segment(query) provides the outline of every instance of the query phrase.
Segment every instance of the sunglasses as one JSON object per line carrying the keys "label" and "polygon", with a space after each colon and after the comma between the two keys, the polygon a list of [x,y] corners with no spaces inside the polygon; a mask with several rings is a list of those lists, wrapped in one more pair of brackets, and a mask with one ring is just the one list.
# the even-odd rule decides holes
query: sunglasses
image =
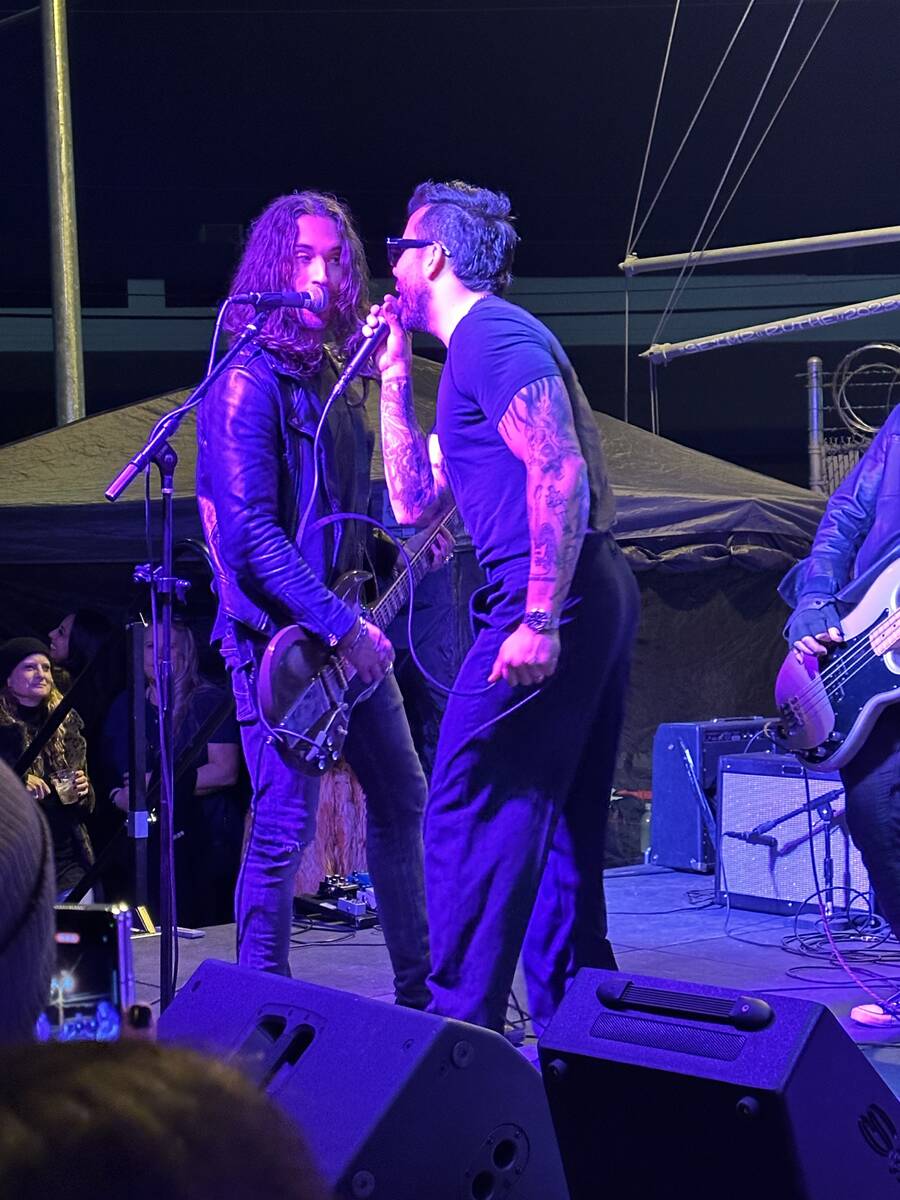
{"label": "sunglasses", "polygon": [[388,263],[392,268],[396,266],[403,253],[408,249],[423,248],[433,245],[439,245],[446,257],[451,256],[447,247],[433,239],[397,238],[388,237],[386,241],[386,248]]}

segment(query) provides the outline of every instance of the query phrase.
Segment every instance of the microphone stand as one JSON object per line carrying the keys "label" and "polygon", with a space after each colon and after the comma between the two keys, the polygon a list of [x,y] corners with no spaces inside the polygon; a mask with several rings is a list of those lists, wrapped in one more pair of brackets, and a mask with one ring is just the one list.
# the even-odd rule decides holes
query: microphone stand
{"label": "microphone stand", "polygon": [[[794,809],[756,826],[746,834],[727,832],[722,835],[735,837],[750,844],[763,844],[756,841],[782,824],[802,814],[815,812],[819,817],[824,835],[823,862],[823,907],[826,919],[830,920],[834,915],[834,862],[832,852],[832,832],[834,824],[834,811],[832,802],[844,794],[844,786],[839,786],[817,797],[813,797]],[[846,920],[850,920],[850,888],[847,880],[847,899]],[[810,852],[814,855],[814,847],[810,836]]]}
{"label": "microphone stand", "polygon": [[[169,440],[176,432],[186,414],[198,405],[210,388],[230,366],[242,349],[258,335],[271,310],[257,312],[228,350],[183,403],[160,419],[143,446],[111,482],[104,494],[110,502],[116,501],[138,475],[153,463],[159,471],[162,502],[162,552],[160,565],[142,564],[135,570],[135,578],[149,583],[155,631],[154,644],[160,727],[160,1011],[165,1011],[174,994],[176,980],[174,968],[177,927],[175,905],[173,819],[174,791],[171,637],[172,615],[175,598],[183,600],[188,584],[174,577],[174,475],[178,457]],[[146,814],[136,815],[136,779],[129,778],[129,836],[143,839],[146,854]]]}

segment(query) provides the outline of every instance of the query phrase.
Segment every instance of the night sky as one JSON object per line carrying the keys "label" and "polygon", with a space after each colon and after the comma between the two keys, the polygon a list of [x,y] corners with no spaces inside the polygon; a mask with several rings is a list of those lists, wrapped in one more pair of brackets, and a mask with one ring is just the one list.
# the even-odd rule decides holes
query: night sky
{"label": "night sky", "polygon": [[[69,29],[83,304],[124,303],[126,277],[163,277],[169,304],[208,304],[223,296],[236,251],[231,235],[275,195],[307,186],[331,190],[347,199],[358,217],[374,275],[385,275],[382,237],[401,230],[409,190],[422,178],[460,177],[508,191],[519,219],[518,275],[613,275],[624,251],[673,4],[654,0],[535,3],[413,2],[215,3],[70,0]],[[895,0],[843,0],[714,240],[719,245],[899,223],[894,132],[898,109],[897,48],[900,43],[900,4]],[[33,16],[0,28],[0,87],[6,166],[0,307],[50,303],[40,21]],[[691,144],[637,247],[643,255],[687,249],[796,4],[795,0],[758,0]],[[645,195],[651,196],[747,3],[683,0]],[[752,147],[832,2],[807,0],[746,145]],[[776,262],[755,270],[841,273],[900,270],[900,251],[885,248]],[[0,16],[32,7],[6,4]]]}

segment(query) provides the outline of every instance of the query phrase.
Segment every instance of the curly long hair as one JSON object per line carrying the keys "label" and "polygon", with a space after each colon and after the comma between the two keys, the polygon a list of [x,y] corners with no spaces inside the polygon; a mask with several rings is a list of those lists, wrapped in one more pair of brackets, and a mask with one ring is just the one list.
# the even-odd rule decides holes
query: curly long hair
{"label": "curly long hair", "polygon": [[[66,768],[66,734],[70,727],[80,731],[81,719],[75,711],[71,710],[63,720],[35,761],[33,769],[42,776]],[[15,697],[9,687],[2,687],[0,691],[0,727],[22,726]],[[42,724],[64,698],[54,682],[51,692],[34,710],[39,716]]]}
{"label": "curly long hair", "polygon": [[[342,282],[325,338],[343,358],[352,352],[360,336],[360,326],[367,312],[369,276],[364,251],[349,210],[333,195],[310,190],[280,197],[270,203],[251,226],[245,249],[231,282],[231,292],[290,290],[293,286],[298,218],[305,215],[327,217],[334,220],[340,233]],[[292,308],[282,307],[272,312],[257,340],[301,374],[313,374],[321,367],[324,355],[323,341],[320,334],[303,326]],[[252,307],[245,305],[231,305],[222,324],[231,335],[241,332],[253,315]]]}

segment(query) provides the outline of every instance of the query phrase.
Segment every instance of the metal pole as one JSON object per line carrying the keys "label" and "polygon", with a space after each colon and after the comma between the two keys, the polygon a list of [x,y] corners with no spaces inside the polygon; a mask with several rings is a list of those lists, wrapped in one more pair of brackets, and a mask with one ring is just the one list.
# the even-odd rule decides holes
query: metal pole
{"label": "metal pole", "polygon": [[80,293],[72,131],[71,122],[65,0],[42,0],[42,25],[43,37],[52,267],[56,416],[58,426],[85,416]]}
{"label": "metal pole", "polygon": [[888,243],[900,241],[900,226],[857,231],[711,249],[696,252],[650,257],[642,259],[630,254],[619,266],[626,276],[649,272],[675,270],[687,265],[698,266],[745,261],[802,253],[807,253]]}
{"label": "metal pole", "polygon": [[807,359],[807,382],[809,425],[809,489],[822,494],[827,491],[823,478],[823,416],[822,359],[816,356]]}
{"label": "metal pole", "polygon": [[664,363],[681,356],[729,346],[734,346],[785,334],[830,326],[834,324],[888,312],[900,309],[900,293],[889,296],[787,318],[680,342],[653,344],[639,356],[655,363]]}

